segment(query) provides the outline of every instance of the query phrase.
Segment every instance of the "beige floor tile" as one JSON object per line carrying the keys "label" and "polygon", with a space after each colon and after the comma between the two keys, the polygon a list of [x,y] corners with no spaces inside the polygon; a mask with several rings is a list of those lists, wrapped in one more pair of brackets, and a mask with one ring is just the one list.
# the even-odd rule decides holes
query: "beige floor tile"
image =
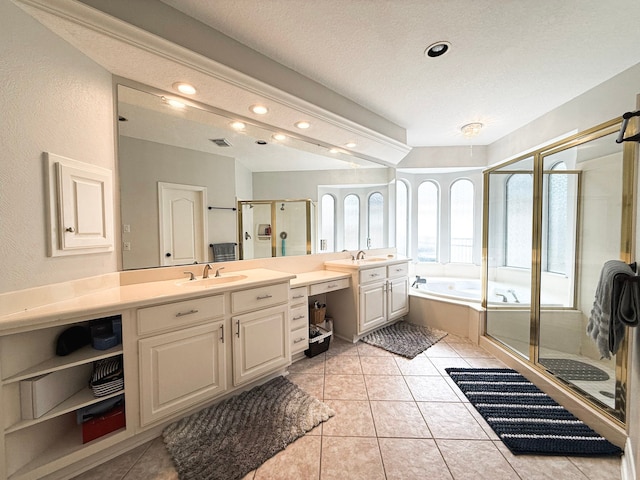
{"label": "beige floor tile", "polygon": [[395,355],[390,352],[375,346],[374,346],[361,341],[357,343],[358,352],[360,356],[374,356],[391,357]]}
{"label": "beige floor tile", "polygon": [[444,378],[432,376],[408,376],[404,378],[413,396],[416,401],[433,402],[456,402],[460,401],[458,397]]}
{"label": "beige floor tile", "polygon": [[73,478],[73,480],[101,480],[105,478],[112,480],[121,480],[132,467],[144,454],[150,447],[153,441],[150,441],[131,450],[115,458],[104,463],[98,467],[88,471]]}
{"label": "beige floor tile", "polygon": [[447,343],[451,344],[460,343],[465,343],[472,344],[471,340],[470,339],[466,337],[462,337],[455,334],[450,333],[446,336],[445,336],[443,340]]}
{"label": "beige floor tile", "polygon": [[318,374],[292,373],[287,377],[291,382],[295,384],[307,393],[321,400],[324,398],[324,383],[325,379],[324,375]]}
{"label": "beige floor tile", "polygon": [[388,356],[375,357],[373,356],[361,356],[360,359],[361,367],[364,374],[371,375],[401,375],[401,371],[398,367],[394,357]]}
{"label": "beige floor tile", "polygon": [[358,351],[357,344],[341,339],[334,337],[331,341],[328,349],[326,353],[327,356],[344,355],[358,355]]}
{"label": "beige floor tile", "polygon": [[369,398],[371,400],[385,400],[412,401],[413,397],[405,381],[405,377],[400,376],[378,375],[365,375],[365,381]]}
{"label": "beige floor tile", "polygon": [[345,400],[327,400],[326,403],[336,412],[335,416],[324,422],[322,432],[323,436],[346,436],[369,437],[375,437],[375,429],[370,406],[368,401]]}
{"label": "beige floor tile", "polygon": [[489,439],[497,441],[501,441],[499,437],[482,416],[475,408],[472,404],[468,402],[469,403],[463,403],[467,409],[476,420],[481,427],[487,435]]}
{"label": "beige floor tile", "polygon": [[288,369],[290,373],[324,374],[325,366],[325,354],[321,354],[311,358],[304,358],[290,365]]}
{"label": "beige floor tile", "polygon": [[323,436],[321,468],[321,480],[384,480],[385,476],[377,438],[330,437]]}
{"label": "beige floor tile", "polygon": [[589,458],[590,457],[569,457],[569,460],[575,465],[591,480],[621,480],[621,459],[617,457]]}
{"label": "beige floor tile", "polygon": [[434,365],[442,375],[448,376],[445,370],[447,368],[469,368],[470,366],[466,361],[466,360],[460,357],[446,357],[448,358],[440,357],[430,357],[430,359]]}
{"label": "beige floor tile", "polygon": [[362,371],[360,363],[360,359],[358,356],[340,355],[338,356],[333,356],[327,357],[325,364],[325,374],[362,374]]}
{"label": "beige floor tile", "polygon": [[379,438],[379,442],[387,480],[451,480],[452,477],[434,441],[430,439],[409,439]]}
{"label": "beige floor tile", "polygon": [[449,439],[464,439],[487,440],[488,436],[473,416],[462,403],[430,402],[418,402],[418,406],[425,419],[428,426],[434,438]]}
{"label": "beige floor tile", "polygon": [[513,455],[501,441],[493,442],[499,450],[520,476],[521,478],[532,479],[548,479],[553,480],[557,479],[568,480],[585,480],[589,479],[566,457],[558,456],[515,455]]}
{"label": "beige floor tile", "polygon": [[441,342],[437,343],[429,348],[424,352],[423,351],[424,355],[430,358],[439,357],[459,357],[459,354],[447,343]]}
{"label": "beige floor tile", "polygon": [[507,366],[501,361],[495,358],[481,357],[464,357],[465,361],[473,368],[507,368]]}
{"label": "beige floor tile", "polygon": [[447,375],[443,376],[443,377],[449,386],[456,394],[460,401],[464,403],[469,403],[468,399],[453,380]]}
{"label": "beige floor tile", "polygon": [[437,444],[444,459],[455,480],[517,480],[519,477],[497,448],[491,441],[471,440],[454,440],[436,439]]}
{"label": "beige floor tile", "polygon": [[471,357],[490,358],[493,356],[484,349],[478,346],[468,343],[455,343],[449,345],[462,357]]}
{"label": "beige floor tile", "polygon": [[378,437],[428,438],[431,438],[431,434],[418,407],[415,402],[381,401],[372,401],[370,404],[376,431]]}
{"label": "beige floor tile", "polygon": [[172,460],[165,446],[161,437],[154,440],[144,454],[129,471],[122,480],[178,480],[178,475],[174,467]]}
{"label": "beige floor tile", "polygon": [[254,480],[298,480],[302,479],[309,480],[318,480],[320,473],[321,444],[322,439],[318,436],[303,436],[288,446],[283,450],[267,461],[256,470]]}
{"label": "beige floor tile", "polygon": [[325,399],[359,400],[367,400],[368,397],[363,375],[325,375]]}
{"label": "beige floor tile", "polygon": [[395,355],[394,359],[403,376],[404,375],[432,375],[439,376],[440,372],[435,367],[429,358],[423,355],[419,355],[413,359],[409,359]]}

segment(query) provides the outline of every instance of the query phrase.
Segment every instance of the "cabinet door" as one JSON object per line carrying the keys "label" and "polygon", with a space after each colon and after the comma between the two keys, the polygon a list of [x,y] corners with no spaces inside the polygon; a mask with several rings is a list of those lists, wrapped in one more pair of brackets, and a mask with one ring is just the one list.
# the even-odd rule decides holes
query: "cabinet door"
{"label": "cabinet door", "polygon": [[393,320],[408,313],[408,298],[409,280],[406,278],[398,278],[393,280],[389,280],[388,289],[388,320]]}
{"label": "cabinet door", "polygon": [[361,287],[360,291],[359,308],[360,306],[359,317],[359,334],[386,322],[386,282],[370,285]]}
{"label": "cabinet door", "polygon": [[233,372],[234,386],[245,383],[273,370],[290,363],[288,304],[233,317],[232,316],[233,338]]}
{"label": "cabinet door", "polygon": [[189,406],[223,393],[226,389],[225,344],[223,320],[218,322],[147,338],[139,341],[141,422],[143,426]]}

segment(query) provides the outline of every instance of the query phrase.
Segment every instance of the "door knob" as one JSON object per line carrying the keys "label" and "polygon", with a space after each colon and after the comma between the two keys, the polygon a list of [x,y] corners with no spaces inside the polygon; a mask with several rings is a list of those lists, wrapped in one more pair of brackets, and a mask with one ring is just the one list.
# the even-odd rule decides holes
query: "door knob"
{"label": "door knob", "polygon": [[65,230],[66,232],[73,233],[75,232],[75,229],[72,227],[67,227]]}

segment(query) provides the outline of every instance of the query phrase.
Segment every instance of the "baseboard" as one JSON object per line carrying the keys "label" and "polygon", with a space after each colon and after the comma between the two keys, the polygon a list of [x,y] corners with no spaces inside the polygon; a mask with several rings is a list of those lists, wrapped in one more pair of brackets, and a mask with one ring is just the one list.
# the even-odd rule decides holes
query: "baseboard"
{"label": "baseboard", "polygon": [[621,461],[621,480],[636,480],[636,473],[635,462],[631,440],[632,439],[628,438],[625,444],[624,455]]}

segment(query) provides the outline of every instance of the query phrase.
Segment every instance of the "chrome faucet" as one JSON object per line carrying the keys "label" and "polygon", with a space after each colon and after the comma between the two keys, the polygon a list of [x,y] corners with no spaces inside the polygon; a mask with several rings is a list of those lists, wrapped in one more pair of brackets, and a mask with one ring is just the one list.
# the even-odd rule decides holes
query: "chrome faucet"
{"label": "chrome faucet", "polygon": [[356,255],[356,260],[364,259],[365,257],[365,252],[363,250],[359,250]]}
{"label": "chrome faucet", "polygon": [[202,277],[204,279],[209,278],[209,272],[212,268],[209,264],[205,264]]}
{"label": "chrome faucet", "polygon": [[221,267],[217,268],[215,273],[215,277],[221,277],[220,270],[224,269],[226,267]]}
{"label": "chrome faucet", "polygon": [[342,252],[346,252],[350,254],[351,260],[353,261],[355,260],[355,256],[349,252],[347,251],[349,250],[343,249]]}

